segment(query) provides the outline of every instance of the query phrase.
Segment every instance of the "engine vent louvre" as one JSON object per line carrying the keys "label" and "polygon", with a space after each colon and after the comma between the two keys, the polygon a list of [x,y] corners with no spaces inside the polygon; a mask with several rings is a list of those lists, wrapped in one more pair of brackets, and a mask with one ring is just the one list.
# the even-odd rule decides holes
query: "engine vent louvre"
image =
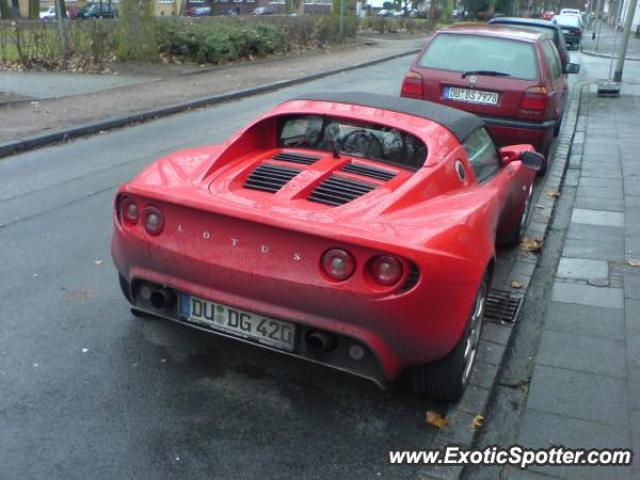
{"label": "engine vent louvre", "polygon": [[282,161],[310,165],[314,163],[322,157],[316,156],[296,153],[290,152],[281,152],[274,156],[272,159]]}
{"label": "engine vent louvre", "polygon": [[337,175],[332,175],[316,187],[308,198],[309,200],[329,205],[336,206],[343,205],[375,189],[376,185],[351,179]]}
{"label": "engine vent louvre", "polygon": [[360,175],[365,176],[384,181],[388,181],[395,178],[396,174],[390,171],[376,168],[364,165],[354,164],[352,163],[345,166],[342,171]]}
{"label": "engine vent louvre", "polygon": [[301,170],[269,164],[262,164],[251,173],[244,184],[245,188],[275,193],[281,189],[284,185],[301,172]]}

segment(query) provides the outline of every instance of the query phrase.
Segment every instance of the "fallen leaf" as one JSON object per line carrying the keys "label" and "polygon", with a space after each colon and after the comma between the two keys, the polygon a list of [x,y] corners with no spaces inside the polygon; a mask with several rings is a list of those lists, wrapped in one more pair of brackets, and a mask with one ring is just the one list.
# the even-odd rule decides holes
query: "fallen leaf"
{"label": "fallen leaf", "polygon": [[515,280],[513,280],[511,284],[511,287],[517,289],[519,289],[523,287],[523,283]]}
{"label": "fallen leaf", "polygon": [[640,258],[632,258],[627,260],[628,265],[629,265],[633,267],[640,267]]}
{"label": "fallen leaf", "polygon": [[471,425],[474,431],[477,431],[481,429],[484,425],[485,418],[481,415],[476,415],[473,419]]}
{"label": "fallen leaf", "polygon": [[95,260],[94,263],[95,265],[99,266],[103,264],[103,260]]}
{"label": "fallen leaf", "polygon": [[535,253],[540,251],[542,247],[543,242],[539,239],[535,239],[524,238],[519,247],[524,251]]}
{"label": "fallen leaf", "polygon": [[549,191],[545,193],[550,197],[555,198],[559,198],[560,196],[560,192],[556,191]]}
{"label": "fallen leaf", "polygon": [[439,429],[446,427],[448,425],[449,421],[441,416],[441,414],[433,410],[428,410],[426,413],[426,423],[432,425]]}

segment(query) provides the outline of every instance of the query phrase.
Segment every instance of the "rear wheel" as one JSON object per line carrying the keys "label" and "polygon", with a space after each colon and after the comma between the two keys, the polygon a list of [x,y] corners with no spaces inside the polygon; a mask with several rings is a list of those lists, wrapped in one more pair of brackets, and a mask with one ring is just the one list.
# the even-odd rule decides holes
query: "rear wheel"
{"label": "rear wheel", "polygon": [[523,210],[519,218],[518,222],[509,238],[505,242],[505,244],[511,246],[516,246],[523,240],[527,226],[528,226],[531,213],[532,209],[531,208],[533,187],[533,183],[529,188],[528,194],[524,205]]}
{"label": "rear wheel", "polygon": [[410,372],[409,380],[414,391],[420,395],[436,401],[455,402],[461,397],[468,383],[477,354],[489,284],[489,275],[486,273],[479,287],[467,325],[462,337],[453,350],[441,360],[421,367],[415,367]]}

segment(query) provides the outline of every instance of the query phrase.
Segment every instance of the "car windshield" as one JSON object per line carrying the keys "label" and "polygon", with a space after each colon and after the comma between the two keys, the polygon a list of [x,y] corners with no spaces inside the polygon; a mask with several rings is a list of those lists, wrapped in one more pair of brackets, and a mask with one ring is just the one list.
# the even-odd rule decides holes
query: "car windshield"
{"label": "car windshield", "polygon": [[284,117],[280,122],[278,145],[282,147],[290,147],[316,149],[359,157],[386,162],[399,166],[415,169],[420,168],[425,162],[427,151],[425,144],[415,136],[394,128],[368,123],[359,122],[318,115],[297,115]]}
{"label": "car windshield", "polygon": [[519,79],[534,80],[538,78],[538,66],[533,44],[514,40],[475,35],[450,34],[438,34],[431,42],[419,61],[419,65],[426,68],[463,72],[484,71],[500,72],[506,76]]}
{"label": "car windshield", "polygon": [[556,16],[554,19],[559,25],[564,26],[575,27],[579,27],[580,23],[580,21],[579,17],[571,15],[564,15],[562,16]]}

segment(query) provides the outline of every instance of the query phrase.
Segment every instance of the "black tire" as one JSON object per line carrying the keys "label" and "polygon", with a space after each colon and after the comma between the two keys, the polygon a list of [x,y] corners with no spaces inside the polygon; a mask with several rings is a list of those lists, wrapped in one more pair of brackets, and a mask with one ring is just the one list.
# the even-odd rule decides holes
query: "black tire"
{"label": "black tire", "polygon": [[455,402],[461,397],[468,383],[476,356],[480,336],[482,328],[486,299],[489,287],[489,274],[485,273],[478,290],[464,334],[453,350],[442,359],[427,365],[413,368],[409,373],[409,379],[413,391],[419,395],[435,401],[450,402]]}
{"label": "black tire", "polygon": [[530,217],[532,210],[532,203],[533,183],[529,189],[528,195],[522,212],[519,218],[518,223],[509,237],[505,240],[504,244],[513,247],[519,245],[524,238],[524,234],[529,223]]}
{"label": "black tire", "polygon": [[561,115],[555,125],[553,133],[553,136],[556,137],[560,134],[562,121],[563,119],[563,115]]}

